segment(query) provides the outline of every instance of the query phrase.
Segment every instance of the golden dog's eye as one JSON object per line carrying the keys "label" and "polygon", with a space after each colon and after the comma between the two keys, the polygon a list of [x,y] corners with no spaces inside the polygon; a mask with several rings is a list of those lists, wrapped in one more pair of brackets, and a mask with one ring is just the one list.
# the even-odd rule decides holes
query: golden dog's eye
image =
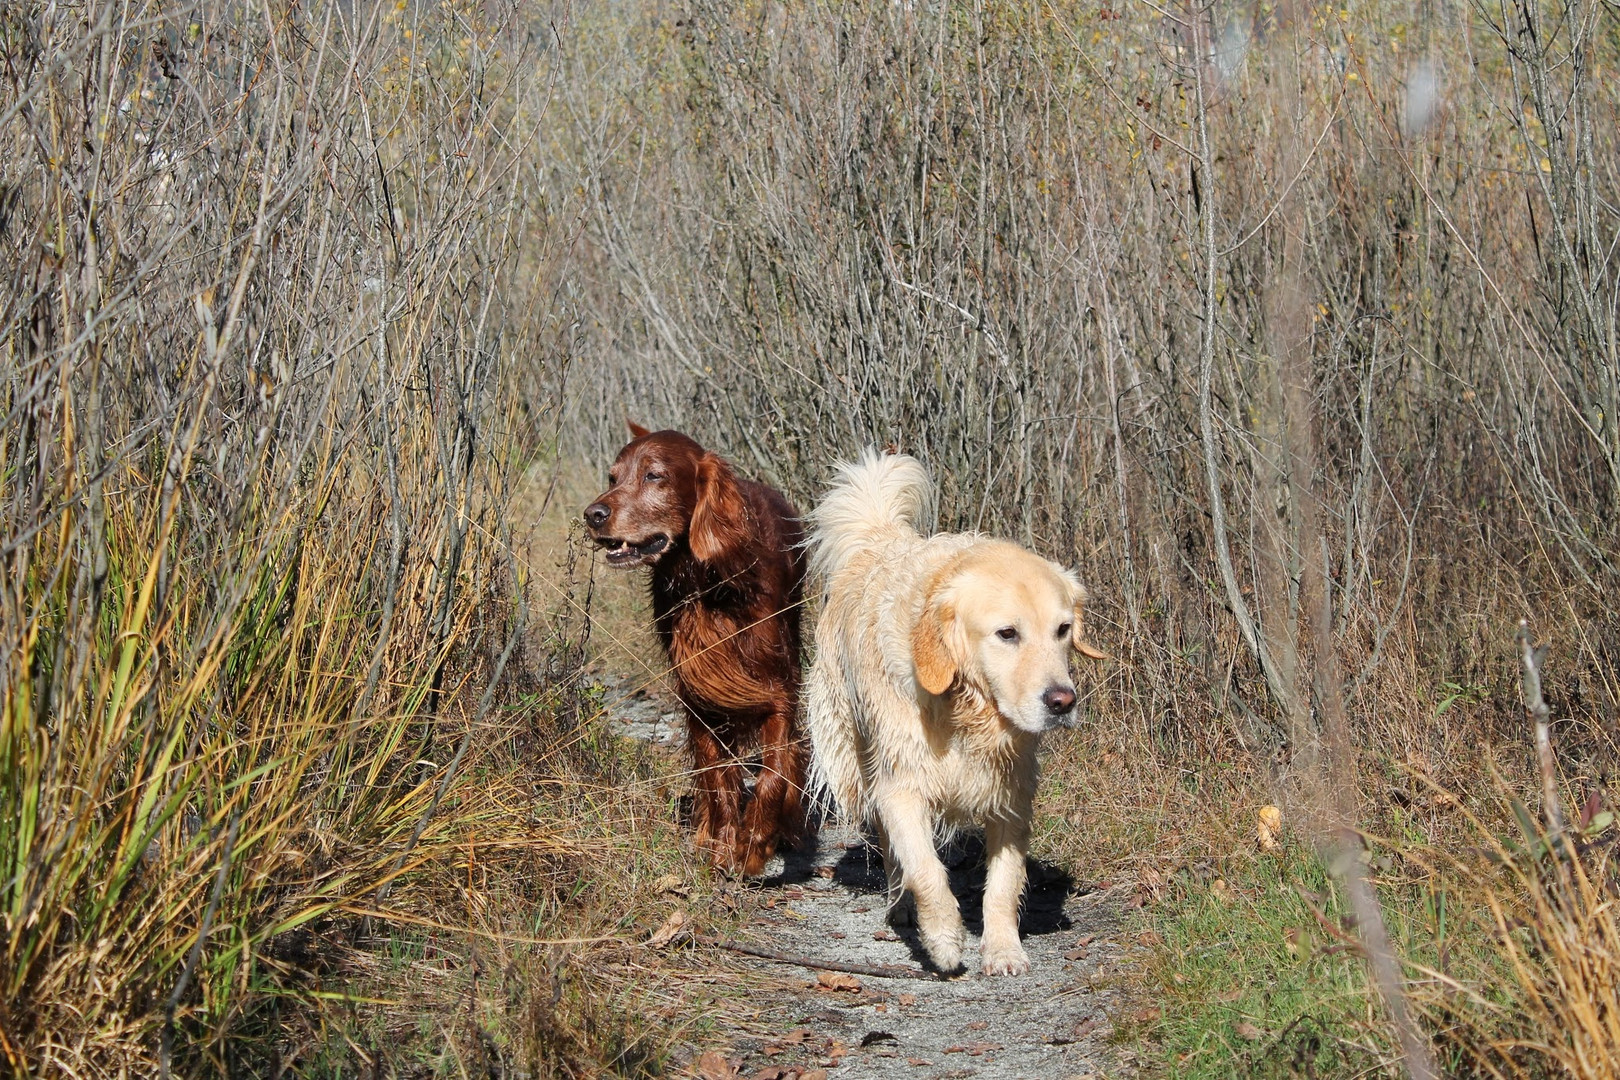
{"label": "golden dog's eye", "polygon": [[996,631],[996,636],[1004,641],[1011,642],[1016,642],[1019,637],[1019,631],[1014,627],[1009,626],[1001,628]]}
{"label": "golden dog's eye", "polygon": [[1065,623],[1060,625],[1056,632],[1055,637],[1060,640],[1070,635],[1072,623]]}

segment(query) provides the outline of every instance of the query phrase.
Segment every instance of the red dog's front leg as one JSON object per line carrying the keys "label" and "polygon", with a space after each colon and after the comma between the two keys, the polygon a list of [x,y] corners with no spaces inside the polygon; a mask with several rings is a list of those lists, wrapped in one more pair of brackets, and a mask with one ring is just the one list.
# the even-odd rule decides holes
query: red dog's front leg
{"label": "red dog's front leg", "polygon": [[795,701],[790,695],[776,701],[760,731],[761,766],[752,800],[745,815],[736,856],[746,877],[761,874],[780,841],[791,845],[797,842],[804,829],[804,792],[807,752],[795,722]]}
{"label": "red dog's front leg", "polygon": [[739,826],[743,785],[743,769],[710,722],[688,708],[688,742],[693,756],[695,792],[693,822],[697,847],[721,870],[734,873],[738,870]]}

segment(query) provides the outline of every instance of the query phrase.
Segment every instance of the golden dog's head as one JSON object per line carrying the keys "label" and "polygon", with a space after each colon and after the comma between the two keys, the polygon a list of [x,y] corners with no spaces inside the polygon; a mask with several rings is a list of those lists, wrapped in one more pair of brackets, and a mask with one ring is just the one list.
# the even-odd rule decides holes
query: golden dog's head
{"label": "golden dog's head", "polygon": [[921,617],[912,630],[912,654],[918,684],[930,694],[944,694],[960,681],[992,700],[998,713],[1015,727],[1037,735],[1065,721],[1074,708],[1076,695],[1068,664],[1071,649],[1096,660],[1105,656],[1082,639],[1081,618],[1086,592],[1073,573],[1012,544],[996,541],[975,545],[941,569],[931,580]]}

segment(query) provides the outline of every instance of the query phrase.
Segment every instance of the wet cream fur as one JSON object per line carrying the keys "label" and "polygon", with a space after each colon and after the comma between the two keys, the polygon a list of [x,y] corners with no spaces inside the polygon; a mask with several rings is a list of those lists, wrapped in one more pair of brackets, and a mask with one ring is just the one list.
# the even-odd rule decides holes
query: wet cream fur
{"label": "wet cream fur", "polygon": [[[811,516],[811,574],[824,588],[824,605],[815,631],[816,655],[805,688],[805,718],[814,746],[814,772],[844,814],[876,828],[889,874],[891,905],[908,888],[915,896],[921,940],[935,966],[950,972],[962,965],[963,921],[935,847],[936,826],[984,825],[988,860],[981,959],[986,974],[1022,974],[1030,965],[1017,933],[1041,733],[1055,723],[1040,698],[1049,687],[1071,687],[1070,650],[1099,655],[1079,637],[1084,590],[1073,573],[1010,543],[970,533],[923,537],[916,526],[932,521],[934,484],[915,458],[867,452],[858,464],[839,466],[839,479]],[[1016,645],[996,637],[1006,627],[1018,628]]]}

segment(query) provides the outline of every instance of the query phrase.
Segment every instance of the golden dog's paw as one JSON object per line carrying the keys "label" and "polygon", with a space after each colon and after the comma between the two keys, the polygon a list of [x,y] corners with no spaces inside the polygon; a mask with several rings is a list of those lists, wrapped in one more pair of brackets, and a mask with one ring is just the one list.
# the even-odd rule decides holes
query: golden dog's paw
{"label": "golden dog's paw", "polygon": [[987,942],[981,947],[982,969],[984,974],[992,976],[1014,976],[1026,974],[1030,968],[1029,958],[1021,945],[1015,940],[1010,943],[997,943]]}
{"label": "golden dog's paw", "polygon": [[920,937],[931,961],[940,972],[950,974],[958,972],[962,967],[962,956],[965,940],[965,931],[959,921],[952,925],[936,928],[920,927]]}

